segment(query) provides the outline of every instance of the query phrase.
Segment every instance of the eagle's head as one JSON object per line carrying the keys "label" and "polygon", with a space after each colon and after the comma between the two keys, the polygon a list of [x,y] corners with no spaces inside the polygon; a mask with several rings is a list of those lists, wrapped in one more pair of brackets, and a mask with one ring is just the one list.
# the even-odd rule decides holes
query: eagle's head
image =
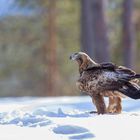
{"label": "eagle's head", "polygon": [[86,53],[82,52],[77,52],[79,53],[74,53],[70,55],[70,59],[73,60],[77,61],[79,65],[79,71],[81,72],[86,69],[92,67],[96,65],[99,65],[93,61]]}
{"label": "eagle's head", "polygon": [[74,53],[70,55],[70,59],[73,60],[80,61],[87,60],[89,56],[85,53],[83,52],[77,52],[79,53]]}

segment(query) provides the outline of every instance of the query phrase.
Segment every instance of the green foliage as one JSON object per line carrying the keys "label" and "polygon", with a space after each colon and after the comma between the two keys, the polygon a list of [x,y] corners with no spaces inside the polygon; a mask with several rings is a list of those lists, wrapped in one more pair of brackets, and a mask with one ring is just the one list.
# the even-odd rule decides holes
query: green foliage
{"label": "green foliage", "polygon": [[[0,94],[2,96],[6,96],[37,95],[45,95],[43,88],[44,82],[45,70],[47,67],[44,61],[44,51],[43,49],[47,42],[47,13],[42,13],[38,15],[26,16],[13,16],[4,18],[0,22],[0,32],[2,36],[0,36],[0,84],[1,91]],[[80,47],[79,30],[79,1],[71,1],[69,0],[65,2],[63,1],[58,1],[57,4],[58,15],[57,16],[57,49],[58,67],[60,78],[59,91],[59,95],[68,95],[75,94],[75,83],[72,82],[75,76],[75,65],[69,61],[69,55],[73,52],[78,51]],[[35,3],[36,7],[39,4],[40,8],[44,8],[43,1],[40,1],[40,4],[36,1],[29,1],[31,2],[21,0],[19,4],[24,7],[25,6],[32,5],[33,8]],[[46,9],[48,8],[46,4]]]}
{"label": "green foliage", "polygon": [[75,89],[76,91],[74,80],[75,82],[75,75],[78,74],[78,71],[76,71],[77,68],[75,64],[69,60],[69,57],[71,53],[76,52],[80,50],[80,9],[80,5],[79,1],[74,1],[69,0],[65,1],[61,1],[57,2],[57,30],[57,48],[58,60],[59,70],[61,77],[60,76],[61,82],[62,83],[60,86],[62,90],[61,91],[62,95],[74,95],[76,94]]}
{"label": "green foliage", "polygon": [[[0,65],[1,63],[0,72],[0,79],[10,81],[10,77],[11,77],[15,76],[17,80],[18,78],[19,84],[21,80],[21,86],[22,84],[23,86],[22,82],[30,81],[33,83],[37,81],[37,79],[40,79],[42,75],[41,71],[43,71],[42,69],[41,56],[40,51],[41,53],[41,48],[45,34],[43,28],[40,17],[29,17],[31,18],[18,16],[16,17],[8,17],[0,21],[0,32],[2,36],[0,36]],[[12,95],[12,94],[16,95],[16,94],[20,96],[20,93],[15,93],[14,94],[15,90],[11,91],[10,88],[8,93],[0,93],[4,96],[5,94]],[[5,86],[2,86],[1,89],[6,88],[6,83],[5,81]],[[32,92],[32,89],[30,89],[30,92]],[[21,88],[24,90],[24,87]],[[12,78],[11,81],[12,83]]]}
{"label": "green foliage", "polygon": [[45,0],[15,0],[15,1],[19,6],[24,7],[28,7],[32,8],[39,7],[45,5],[43,4],[48,2]]}

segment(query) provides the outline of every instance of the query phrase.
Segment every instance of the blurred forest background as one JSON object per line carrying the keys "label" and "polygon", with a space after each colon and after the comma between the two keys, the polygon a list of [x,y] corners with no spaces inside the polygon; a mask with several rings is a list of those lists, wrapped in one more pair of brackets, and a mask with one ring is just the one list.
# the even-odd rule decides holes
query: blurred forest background
{"label": "blurred forest background", "polygon": [[124,65],[133,69],[140,73],[140,62],[139,64],[140,56],[140,0],[0,0],[0,96],[57,96],[80,95],[79,91],[76,88],[75,84],[78,74],[77,65],[69,60],[69,55],[74,52],[81,51],[81,50],[87,52],[95,61],[100,62],[111,61],[119,65]]}

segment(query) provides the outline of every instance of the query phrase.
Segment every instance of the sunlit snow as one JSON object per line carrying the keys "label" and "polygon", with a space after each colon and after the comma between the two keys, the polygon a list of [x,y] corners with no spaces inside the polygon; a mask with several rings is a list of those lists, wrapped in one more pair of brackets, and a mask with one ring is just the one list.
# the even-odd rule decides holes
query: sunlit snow
{"label": "sunlit snow", "polygon": [[132,139],[136,140],[140,140],[140,100],[124,99],[123,102],[123,110],[122,114],[116,115],[104,115],[90,114],[89,112],[96,109],[91,102],[91,98],[83,96],[85,97],[68,97],[46,98],[33,98],[29,97],[23,98],[1,98],[0,101],[0,140],[44,140],[69,140],[67,139],[74,140],[132,140]]}

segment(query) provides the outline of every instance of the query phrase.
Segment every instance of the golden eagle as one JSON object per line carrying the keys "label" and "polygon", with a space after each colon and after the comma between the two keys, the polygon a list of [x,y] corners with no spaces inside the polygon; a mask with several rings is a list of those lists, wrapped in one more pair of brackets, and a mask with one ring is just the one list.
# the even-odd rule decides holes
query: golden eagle
{"label": "golden eagle", "polygon": [[[95,105],[97,109],[97,113],[99,114],[112,113],[121,113],[122,108],[121,103],[121,97],[123,97],[123,95],[127,96],[133,99],[140,99],[140,87],[137,83],[138,80],[135,78],[140,78],[140,74],[137,74],[132,70],[123,66],[118,66],[112,63],[97,63],[92,60],[86,53],[82,52],[78,52],[71,55],[70,58],[72,60],[76,60],[78,63],[80,76],[76,83],[77,87],[81,90],[79,91],[85,92],[92,97],[92,100]],[[109,97],[109,105],[107,109],[103,97]]]}

